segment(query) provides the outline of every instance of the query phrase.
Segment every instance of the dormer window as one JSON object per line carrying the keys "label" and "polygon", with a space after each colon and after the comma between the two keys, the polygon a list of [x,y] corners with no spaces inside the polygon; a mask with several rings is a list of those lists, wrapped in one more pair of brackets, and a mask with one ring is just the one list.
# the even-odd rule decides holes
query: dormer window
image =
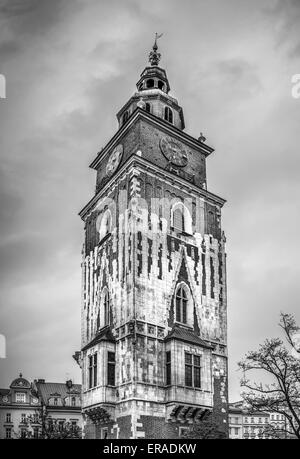
{"label": "dormer window", "polygon": [[170,123],[174,124],[173,123],[173,113],[171,109],[169,108],[171,107],[165,107],[164,115],[164,119]]}
{"label": "dormer window", "polygon": [[148,79],[146,85],[148,89],[153,88],[154,88],[154,81],[153,79],[149,79],[149,81]]}
{"label": "dormer window", "polygon": [[16,395],[16,402],[19,403],[25,403],[26,401],[26,395],[25,393],[17,392]]}

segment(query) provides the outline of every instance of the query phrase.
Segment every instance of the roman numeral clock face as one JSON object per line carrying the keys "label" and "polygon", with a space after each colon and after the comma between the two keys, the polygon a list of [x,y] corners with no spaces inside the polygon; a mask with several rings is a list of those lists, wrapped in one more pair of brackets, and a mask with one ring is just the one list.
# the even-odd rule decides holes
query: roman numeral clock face
{"label": "roman numeral clock face", "polygon": [[169,137],[165,137],[161,139],[160,144],[161,151],[169,162],[176,166],[183,167],[187,165],[188,161],[187,153],[181,144],[175,140]]}
{"label": "roman numeral clock face", "polygon": [[119,165],[123,154],[123,145],[121,144],[119,144],[113,151],[110,156],[107,163],[106,169],[106,173],[109,177],[110,176],[115,172]]}

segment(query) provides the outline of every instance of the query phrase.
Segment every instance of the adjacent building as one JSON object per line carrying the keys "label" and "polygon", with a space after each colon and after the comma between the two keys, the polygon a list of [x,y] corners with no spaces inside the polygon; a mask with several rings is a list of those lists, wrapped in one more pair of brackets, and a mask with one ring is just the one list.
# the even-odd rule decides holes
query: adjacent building
{"label": "adjacent building", "polygon": [[118,130],[92,162],[90,167],[97,173],[95,194],[80,213],[85,231],[82,265],[82,322],[81,326],[82,348],[74,356],[82,368],[82,402],[85,438],[177,438],[212,413],[223,431],[228,434],[227,320],[225,236],[221,228],[221,212],[225,200],[207,190],[206,161],[213,151],[202,134],[197,139],[185,132],[184,112],[176,99],[170,95],[170,86],[166,71],[159,66],[160,57],[156,40],[148,62],[137,83],[137,90],[117,113]]}
{"label": "adjacent building", "polygon": [[62,424],[68,422],[81,428],[82,424],[81,407],[81,385],[75,384],[70,380],[65,383],[53,383],[40,379],[31,383],[20,374],[18,378],[14,379],[8,389],[0,389],[0,438],[4,439],[19,438],[26,438],[28,435],[27,421],[30,416],[33,420],[30,426],[30,431],[32,438],[39,438],[40,434],[40,425],[38,421],[38,415],[39,411],[42,407],[46,408],[48,416]]}
{"label": "adjacent building", "polygon": [[267,427],[268,427],[270,420],[270,414],[263,412],[254,412],[249,413],[245,406],[243,401],[233,403],[229,404],[229,438],[234,439],[265,439],[270,438]]}

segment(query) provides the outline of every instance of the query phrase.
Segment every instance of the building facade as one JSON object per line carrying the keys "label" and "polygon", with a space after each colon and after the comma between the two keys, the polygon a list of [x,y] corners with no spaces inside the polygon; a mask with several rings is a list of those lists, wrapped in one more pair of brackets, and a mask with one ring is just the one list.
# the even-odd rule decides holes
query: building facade
{"label": "building facade", "polygon": [[[5,439],[30,438],[40,438],[41,430],[38,414],[43,406],[47,411],[47,415],[52,419],[62,424],[68,422],[72,425],[82,428],[81,401],[81,385],[73,384],[71,380],[64,383],[56,383],[46,382],[42,378],[31,383],[20,374],[18,378],[15,378],[8,389],[0,389],[0,439]],[[28,428],[28,418],[34,419]]]}
{"label": "building facade", "polygon": [[207,190],[206,173],[206,160],[213,151],[202,135],[198,140],[186,133],[183,110],[176,99],[169,94],[170,86],[166,71],[159,66],[160,56],[156,41],[148,59],[150,63],[143,71],[137,85],[137,90],[117,114],[118,131],[92,162],[91,166],[97,173],[95,195],[80,213],[85,226],[82,266],[82,349],[74,355],[82,369],[82,395],[85,438],[177,438],[212,413],[224,432],[228,434],[227,391],[227,322],[225,238],[221,228],[221,209],[226,201]]}
{"label": "building facade", "polygon": [[270,421],[270,414],[263,412],[253,412],[249,413],[245,406],[243,400],[238,402],[229,404],[229,438],[234,439],[265,439],[270,438],[270,434],[268,428]]}

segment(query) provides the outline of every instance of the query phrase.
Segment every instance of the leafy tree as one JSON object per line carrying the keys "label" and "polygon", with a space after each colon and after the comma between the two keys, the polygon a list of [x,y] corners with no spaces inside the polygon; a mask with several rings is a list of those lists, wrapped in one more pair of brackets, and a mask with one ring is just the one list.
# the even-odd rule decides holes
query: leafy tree
{"label": "leafy tree", "polygon": [[[244,360],[239,363],[239,368],[245,373],[240,384],[249,391],[243,393],[243,397],[250,411],[276,413],[283,415],[286,421],[283,427],[274,431],[273,426],[268,426],[270,435],[279,436],[292,436],[300,439],[300,350],[299,329],[292,315],[281,313],[279,326],[280,326],[288,346],[279,338],[273,339],[268,339],[261,345],[257,351],[251,351],[245,356]],[[271,383],[256,383],[246,377],[253,372],[263,372],[264,376],[271,379]]]}
{"label": "leafy tree", "polygon": [[220,427],[212,415],[206,417],[202,420],[194,425],[189,431],[184,434],[184,438],[193,439],[223,439],[227,438],[226,434]]}
{"label": "leafy tree", "polygon": [[23,437],[19,434],[19,438],[24,438],[31,439],[36,438],[34,435],[34,429],[37,429],[39,439],[77,439],[81,438],[81,430],[79,426],[75,425],[68,421],[62,421],[58,419],[52,418],[47,409],[45,405],[43,405],[37,409],[34,415],[29,415],[25,420],[23,430]]}

